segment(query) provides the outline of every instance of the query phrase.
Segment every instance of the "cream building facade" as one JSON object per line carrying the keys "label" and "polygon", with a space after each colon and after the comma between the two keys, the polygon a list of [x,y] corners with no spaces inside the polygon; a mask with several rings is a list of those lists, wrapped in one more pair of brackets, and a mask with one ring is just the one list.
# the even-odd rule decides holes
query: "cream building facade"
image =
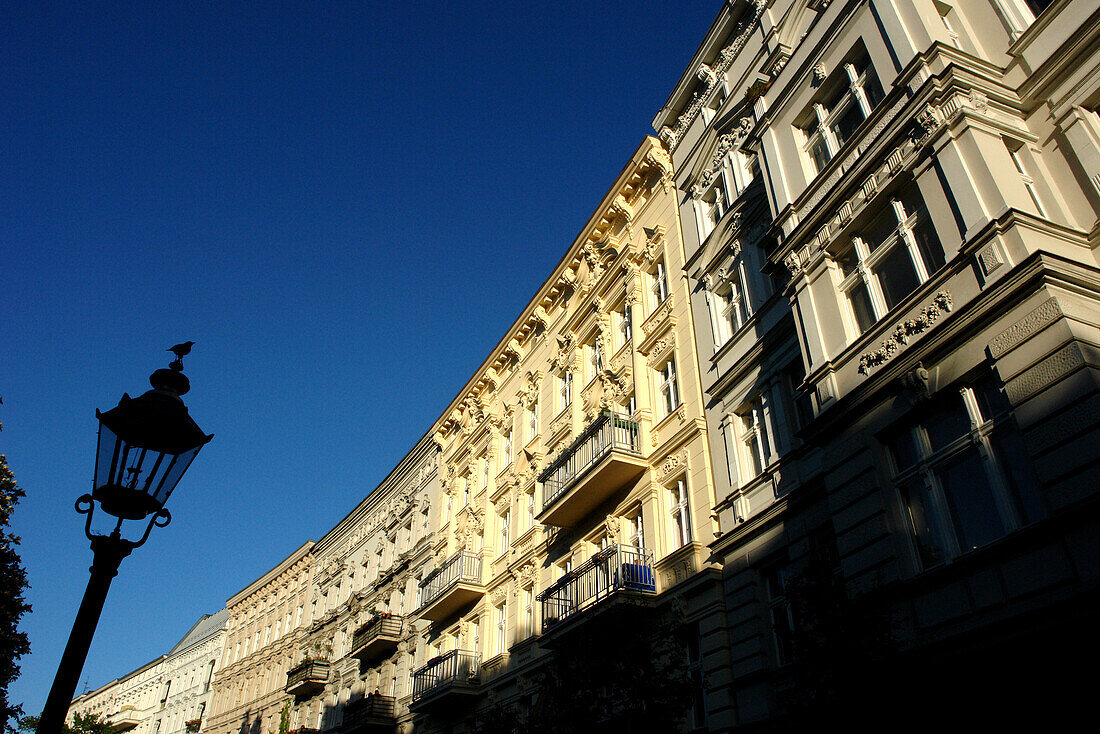
{"label": "cream building facade", "polygon": [[[278,730],[283,706],[290,701],[285,691],[288,671],[300,662],[304,651],[303,641],[308,628],[315,616],[315,599],[311,593],[313,566],[313,541],[307,541],[275,567],[227,600],[227,631],[221,664],[213,683],[208,723],[203,724],[202,731],[212,734],[264,734]],[[294,707],[292,725],[297,727],[304,713]]]}
{"label": "cream building facade", "polygon": [[684,264],[669,157],[659,141],[649,137],[639,147],[557,267],[439,420],[434,436],[442,449],[439,528],[434,545],[436,571],[421,583],[420,618],[431,622],[413,679],[412,708],[420,731],[473,721],[488,704],[520,717],[531,714],[539,668],[556,638],[596,617],[619,597],[633,597],[644,606],[676,602],[677,612],[710,649],[722,646],[710,633],[719,627],[718,573],[708,561],[706,545],[715,535],[713,484]]}
{"label": "cream building facade", "polygon": [[210,701],[214,677],[223,656],[228,610],[223,609],[212,615],[203,615],[186,635],[166,654],[162,667],[162,681],[161,710],[155,715],[153,729],[156,734],[193,734],[202,728]]}
{"label": "cream building facade", "polygon": [[434,538],[432,514],[438,506],[438,447],[427,434],[373,491],[312,549],[314,571],[311,589],[315,612],[302,644],[311,662],[292,670],[284,680],[286,692],[294,697],[299,726],[322,730],[350,729],[393,731],[396,723],[408,721],[409,683],[424,623],[415,616],[419,583],[432,569]]}
{"label": "cream building facade", "polygon": [[[864,684],[842,713],[852,726],[902,712],[913,721],[965,704],[990,719],[1004,700],[1069,708],[1075,685],[1064,652],[1094,644],[1100,522],[1094,476],[1100,457],[1100,8],[1088,2],[1025,0],[728,0],[654,122],[659,138],[645,138],[538,292],[427,433],[377,488],[316,545],[311,541],[228,601],[226,641],[202,732],[255,734],[277,731],[284,707],[297,732],[464,732],[551,716],[544,685],[557,656],[592,629],[611,636],[639,620],[673,619],[686,670],[679,731],[794,728],[845,680]],[[104,688],[74,702],[149,722],[162,659],[128,677],[126,699]],[[592,730],[619,731],[629,708],[610,682],[574,693],[607,701]],[[816,622],[808,601],[863,621],[840,635]],[[593,668],[604,669],[623,641],[610,636],[591,650]],[[829,651],[807,675],[806,649]]]}
{"label": "cream building facade", "polygon": [[[726,628],[734,655],[725,721],[733,725],[774,725],[800,713],[796,676],[810,623],[792,591],[811,568],[829,567],[851,599],[877,603],[903,663],[880,693],[882,708],[920,701],[919,717],[985,698],[1078,705],[1066,652],[1097,637],[1087,620],[1097,592],[1097,484],[1100,294],[1097,251],[1100,207],[1100,7],[1096,3],[1001,0],[885,2],[761,1],[726,3],[654,124],[673,153],[684,231],[718,492],[719,538],[710,546],[725,568]],[[852,715],[882,711],[867,693]]]}
{"label": "cream building facade", "polygon": [[162,697],[164,664],[166,657],[162,655],[128,674],[74,699],[70,706],[65,722],[70,725],[77,714],[93,714],[110,724],[114,732],[132,732],[136,734],[156,734],[155,716],[159,711]]}

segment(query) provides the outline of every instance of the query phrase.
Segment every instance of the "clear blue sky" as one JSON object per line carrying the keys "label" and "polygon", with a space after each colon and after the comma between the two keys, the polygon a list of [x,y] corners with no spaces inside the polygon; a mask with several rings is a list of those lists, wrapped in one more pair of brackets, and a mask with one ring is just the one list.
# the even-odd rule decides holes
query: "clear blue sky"
{"label": "clear blue sky", "polygon": [[168,503],[175,520],[125,561],[111,591],[82,679],[93,689],[167,651],[202,612],[210,613],[308,538],[318,538],[346,514],[426,431],[546,277],[639,143],[722,3],[682,1],[500,3],[406,2],[140,2],[30,2],[6,7],[0,49],[0,116],[5,144],[0,155],[0,257],[3,279],[0,445],[27,496],[15,514],[34,610],[23,622],[33,647],[10,694],[31,713],[41,709],[84,587],[91,555],[72,501],[90,488],[96,428],[94,412],[147,389],[147,374],[168,362],[167,346],[188,339],[198,342],[185,364],[193,386],[186,402],[202,429],[216,434]]}

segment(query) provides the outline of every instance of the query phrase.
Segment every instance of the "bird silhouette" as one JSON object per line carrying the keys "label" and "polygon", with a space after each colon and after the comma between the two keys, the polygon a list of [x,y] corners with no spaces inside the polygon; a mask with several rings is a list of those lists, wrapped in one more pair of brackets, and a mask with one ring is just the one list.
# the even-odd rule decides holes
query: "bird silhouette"
{"label": "bird silhouette", "polygon": [[190,353],[192,347],[195,342],[191,341],[188,341],[183,343],[174,345],[167,350],[173,352],[177,359],[180,360],[185,356]]}

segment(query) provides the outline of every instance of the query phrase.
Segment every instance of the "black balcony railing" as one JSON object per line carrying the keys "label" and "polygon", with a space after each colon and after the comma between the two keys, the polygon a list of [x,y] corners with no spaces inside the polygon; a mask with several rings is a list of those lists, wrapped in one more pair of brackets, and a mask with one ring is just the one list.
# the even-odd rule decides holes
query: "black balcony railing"
{"label": "black balcony railing", "polygon": [[625,545],[615,545],[600,551],[587,561],[542,592],[538,597],[541,604],[544,633],[567,618],[600,602],[619,591],[629,591],[652,593],[656,591],[652,552]]}
{"label": "black balcony railing", "polygon": [[481,583],[481,557],[468,551],[460,551],[422,581],[420,585],[420,604],[422,608],[428,606],[440,597],[453,585],[462,582],[477,584]]}
{"label": "black balcony railing", "polygon": [[589,469],[596,464],[613,449],[639,454],[639,431],[637,422],[622,414],[604,411],[548,466],[538,478],[543,484],[543,510],[549,508],[562,495]]}
{"label": "black balcony railing", "polygon": [[314,660],[310,661],[304,661],[288,671],[285,692],[296,695],[307,695],[323,689],[328,677],[330,662],[323,660]]}
{"label": "black balcony railing", "polygon": [[386,641],[390,641],[395,644],[402,632],[402,617],[398,615],[391,615],[387,614],[372,619],[358,629],[354,634],[352,644],[353,656],[358,657],[360,652],[369,653],[376,647],[386,647]]}
{"label": "black balcony railing", "polygon": [[343,714],[343,731],[349,733],[370,724],[393,722],[396,715],[396,699],[391,696],[386,696],[372,693],[361,699],[347,704]]}
{"label": "black balcony railing", "polygon": [[480,653],[462,650],[453,650],[435,657],[412,674],[412,694],[414,702],[449,685],[473,686],[479,683]]}

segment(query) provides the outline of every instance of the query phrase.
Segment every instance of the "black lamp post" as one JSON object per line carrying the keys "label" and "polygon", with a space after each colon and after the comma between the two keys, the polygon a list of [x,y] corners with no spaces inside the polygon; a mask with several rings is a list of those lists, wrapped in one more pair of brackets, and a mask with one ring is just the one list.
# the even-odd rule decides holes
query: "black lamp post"
{"label": "black lamp post", "polygon": [[[158,369],[149,377],[153,389],[134,399],[124,394],[117,407],[103,413],[95,411],[100,424],[93,491],[76,499],[76,511],[87,516],[85,530],[93,551],[91,576],[39,722],[38,734],[60,734],[113,577],[117,574],[121,560],[146,541],[153,527],[165,527],[172,519],[164,504],[201,448],[214,437],[201,432],[180,397],[190,389],[179,353],[168,369]],[[92,516],[97,502],[101,511],[118,520],[109,536],[91,532]],[[142,522],[149,518],[138,541],[124,538],[121,532],[124,521]]]}

